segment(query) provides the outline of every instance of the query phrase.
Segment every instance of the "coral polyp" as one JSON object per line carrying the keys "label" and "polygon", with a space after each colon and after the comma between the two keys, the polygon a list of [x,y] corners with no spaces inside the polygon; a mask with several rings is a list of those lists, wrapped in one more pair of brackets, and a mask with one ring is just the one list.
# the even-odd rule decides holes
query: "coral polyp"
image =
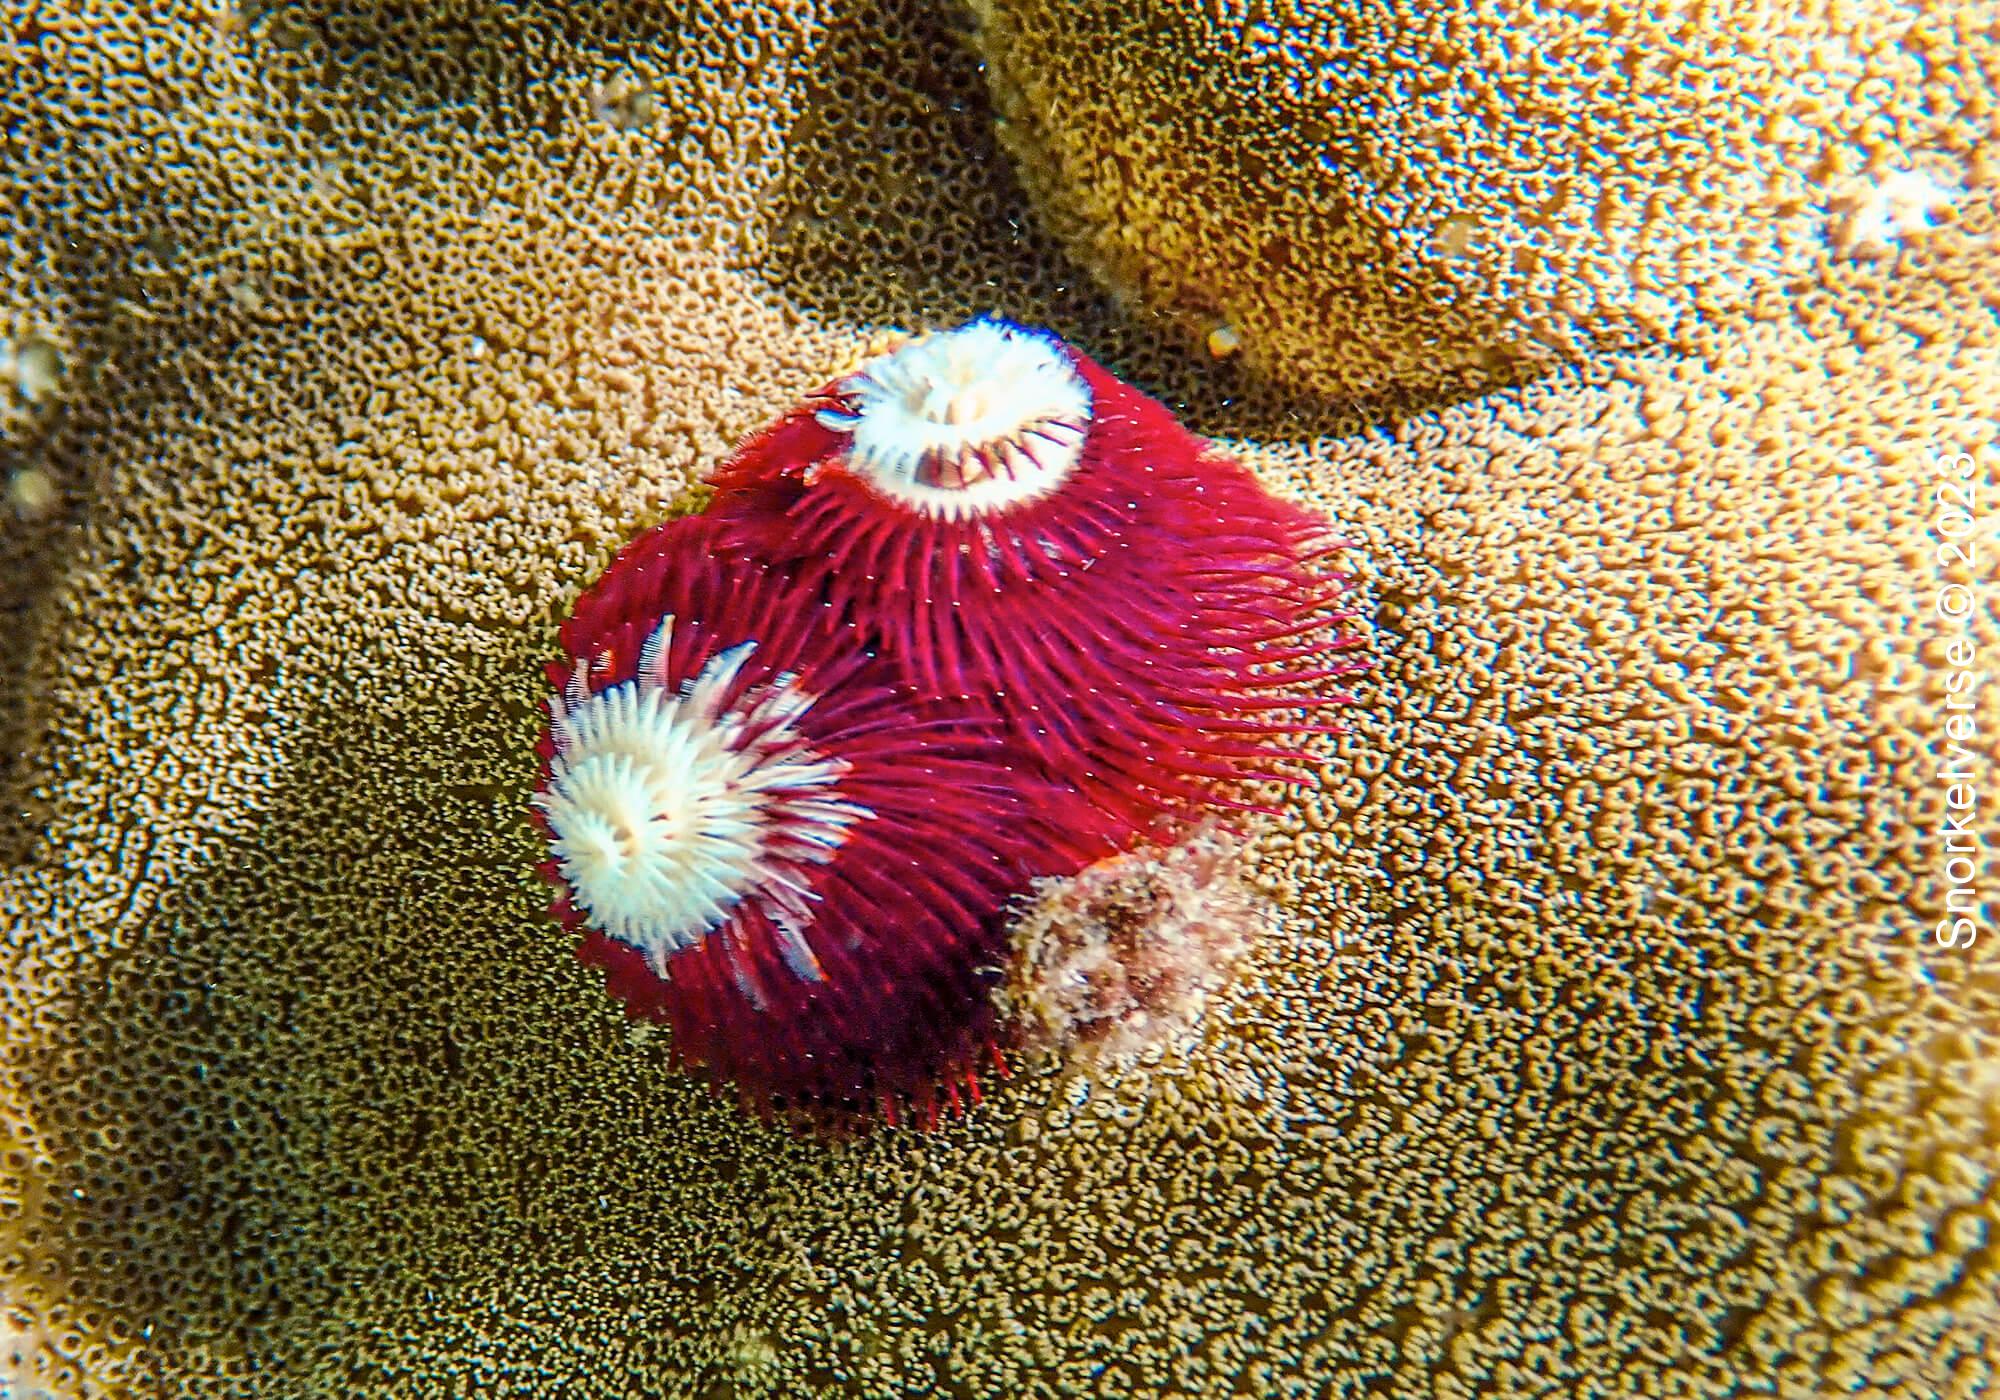
{"label": "coral polyp", "polygon": [[1337,565],[1345,547],[1323,519],[1269,494],[1244,468],[1180,426],[1167,410],[1048,334],[985,319],[907,342],[811,397],[717,470],[714,510],[731,522],[737,547],[778,562],[856,623],[921,692],[965,697],[996,712],[1024,754],[1087,791],[1109,813],[1141,830],[1242,800],[1251,780],[1295,776],[1296,739],[1324,726],[1308,712],[1346,699],[1326,687],[1359,667],[1341,654],[1357,644],[1338,605],[1348,577]]}
{"label": "coral polyp", "polygon": [[675,1058],[735,1087],[750,1106],[832,1119],[909,1108],[926,1115],[977,1091],[976,1073],[992,1052],[991,976],[1005,949],[1001,912],[1040,878],[1068,873],[1113,851],[1118,832],[1071,788],[1009,763],[1002,733],[974,709],[918,694],[866,646],[853,626],[782,572],[728,550],[712,518],[693,517],[658,527],[626,547],[565,623],[534,811],[552,852],[542,872],[560,890],[553,910],[631,1014],[670,1025]]}

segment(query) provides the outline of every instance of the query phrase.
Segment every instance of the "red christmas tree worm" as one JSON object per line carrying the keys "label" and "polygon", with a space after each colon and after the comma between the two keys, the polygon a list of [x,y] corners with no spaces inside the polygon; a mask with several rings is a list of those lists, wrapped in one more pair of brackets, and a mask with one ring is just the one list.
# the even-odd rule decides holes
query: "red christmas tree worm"
{"label": "red christmas tree worm", "polygon": [[1004,910],[1039,877],[1069,873],[1117,848],[1119,832],[1074,790],[1007,761],[1003,734],[974,710],[914,693],[896,670],[862,648],[856,627],[808,586],[726,548],[715,520],[696,516],[659,527],[631,543],[580,602],[560,635],[568,661],[556,664],[534,813],[552,848],[543,872],[561,890],[553,909],[632,1014],[668,1023],[676,1058],[736,1086],[753,1105],[838,1117],[909,1105],[927,1114],[955,1103],[991,1046],[990,985],[1005,948]]}
{"label": "red christmas tree worm", "polygon": [[669,1022],[676,1054],[763,1105],[836,1118],[907,1104],[931,1114],[977,1088],[976,1063],[994,1049],[993,988],[1010,956],[1010,929],[1034,893],[1120,851],[1183,839],[1218,808],[1254,806],[1253,781],[1300,780],[1299,740],[1326,728],[1320,708],[1347,701],[1327,685],[1354,670],[1336,540],[1321,519],[1266,492],[1246,470],[1182,428],[1165,409],[1049,335],[983,319],[902,345],[802,403],[722,466],[708,513],[649,531],[622,553],[565,624],[535,813],[553,848],[545,872],[562,890],[554,909],[633,1014]]}
{"label": "red christmas tree worm", "polygon": [[748,443],[715,474],[714,512],[732,523],[735,546],[777,562],[853,620],[920,690],[989,705],[1033,758],[1122,821],[1147,831],[1184,826],[1209,807],[1245,805],[1245,783],[1268,776],[1298,779],[1296,739],[1324,727],[1309,712],[1349,698],[1324,687],[1359,668],[1338,602],[1348,578],[1330,566],[1345,547],[1318,516],[1268,494],[1246,469],[1182,428],[1167,410],[1048,334],[987,318],[908,342],[833,384]]}

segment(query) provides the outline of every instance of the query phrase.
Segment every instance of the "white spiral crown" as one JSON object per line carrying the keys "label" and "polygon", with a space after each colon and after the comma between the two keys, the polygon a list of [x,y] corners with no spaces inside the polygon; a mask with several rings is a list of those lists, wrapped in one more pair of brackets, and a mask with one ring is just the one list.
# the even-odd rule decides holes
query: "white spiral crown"
{"label": "white spiral crown", "polygon": [[722,703],[756,646],[749,641],[715,655],[694,678],[675,691],[666,684],[666,661],[674,619],[669,615],[643,648],[636,678],[592,693],[581,661],[565,694],[550,702],[556,750],[546,788],[533,799],[549,823],[559,872],[591,926],[643,953],[655,973],[665,977],[672,954],[696,945],[748,898],[759,902],[781,934],[785,959],[799,976],[819,981],[821,970],[802,933],[811,920],[812,866],[830,860],[854,823],[873,814],[837,795],[846,765],[811,748],[795,727],[816,699],[788,675],[746,691],[732,708]]}
{"label": "white spiral crown", "polygon": [[979,319],[952,330],[917,337],[863,366],[838,385],[846,407],[817,414],[822,425],[852,436],[847,465],[883,495],[927,516],[956,520],[990,514],[1050,493],[1076,468],[1088,430],[1092,406],[1090,390],[1062,347],[1049,337],[997,319]]}

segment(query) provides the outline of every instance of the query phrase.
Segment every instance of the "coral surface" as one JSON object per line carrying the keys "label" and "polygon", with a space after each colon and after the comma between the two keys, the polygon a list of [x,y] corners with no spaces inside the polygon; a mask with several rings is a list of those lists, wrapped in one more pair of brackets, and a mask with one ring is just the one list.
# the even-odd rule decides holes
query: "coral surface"
{"label": "coral surface", "polygon": [[1195,5],[1166,0],[1114,5],[1052,0],[970,0],[977,38],[1020,176],[1073,250],[1119,292],[1180,322],[1185,338],[1325,392],[1383,398],[1495,383],[1593,349],[1631,347],[1689,328],[1697,311],[1740,305],[1749,289],[1808,270],[1832,209],[1866,205],[1908,182],[1954,188],[1972,166],[1991,173],[2000,60],[1983,6],[1930,0],[1731,0],[1703,5],[1525,0],[1414,7],[1332,0]]}
{"label": "coral surface", "polygon": [[[1993,944],[1936,946],[1946,625],[1936,614],[1935,453],[1972,452],[1990,482],[2000,410],[2000,262],[1991,184],[1970,172],[1953,221],[1861,258],[1818,253],[1797,282],[1693,326],[1681,354],[1601,356],[1530,386],[1370,424],[1257,390],[1238,359],[1187,365],[1178,340],[1097,297],[1009,186],[979,74],[930,6],[311,4],[204,7],[0,5],[0,292],[63,342],[63,387],[0,450],[55,488],[46,513],[0,526],[0,1009],[0,1353],[8,1386],[70,1396],[851,1395],[1970,1396],[1992,1392],[2000,1290],[2000,979]],[[1286,897],[1291,935],[1253,951],[1218,1040],[1126,1122],[1084,1113],[1025,1075],[948,1133],[825,1144],[759,1125],[670,1071],[664,1038],[631,1032],[547,919],[526,807],[546,658],[576,587],[740,438],[839,367],[873,327],[950,322],[995,306],[1069,337],[1364,541],[1379,667],[1317,793],[1259,835],[1259,873]],[[2000,635],[1989,592],[1964,625],[1990,672]],[[2000,732],[2000,691],[1976,696],[1981,733]]]}

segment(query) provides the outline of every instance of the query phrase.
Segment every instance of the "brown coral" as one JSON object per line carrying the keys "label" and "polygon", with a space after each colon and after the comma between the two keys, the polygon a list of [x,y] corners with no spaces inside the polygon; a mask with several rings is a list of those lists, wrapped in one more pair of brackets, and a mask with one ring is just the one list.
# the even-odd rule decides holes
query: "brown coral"
{"label": "brown coral", "polygon": [[1690,326],[1694,311],[1741,304],[1747,290],[1809,268],[1848,185],[1916,177],[1895,164],[1920,151],[1931,179],[1954,185],[1992,140],[2000,57],[1976,6],[1899,0],[1793,5],[1747,0],[1696,6],[1554,0],[1418,7],[1308,0],[1229,5],[970,0],[1008,146],[1037,204],[1083,260],[1135,303],[1179,320],[1190,345],[1216,335],[1266,372],[1326,393],[1384,398],[1490,384],[1586,351],[1646,343]]}
{"label": "brown coral", "polygon": [[[0,781],[0,1311],[24,1381],[63,1395],[865,1394],[1976,1395],[1994,1385],[2000,993],[1991,953],[1934,947],[1938,636],[1926,619],[1929,450],[1994,453],[2000,264],[1990,189],[1896,256],[1816,265],[1805,289],[1695,330],[1687,357],[1621,357],[1371,432],[1247,395],[1234,362],[1175,371],[1177,349],[1087,298],[995,176],[977,78],[917,5],[843,13],[713,6],[668,32],[656,6],[284,5],[206,27],[103,1],[0,10],[41,58],[8,121],[0,219],[8,293],[67,336],[74,385],[23,452],[62,489],[60,517],[6,559],[11,647],[0,713],[24,735]],[[947,1136],[827,1146],[760,1129],[671,1074],[659,1039],[632,1041],[542,919],[525,823],[540,659],[577,584],[728,444],[847,356],[866,321],[926,324],[978,310],[1004,285],[1014,312],[1062,327],[1368,539],[1382,669],[1324,794],[1263,839],[1260,871],[1292,886],[1293,928],[1231,1005],[1233,1027],[1126,1123],[1076,1112],[1024,1079]],[[622,132],[592,111],[592,92],[621,75],[659,96],[651,122]],[[1973,628],[1984,656],[2000,654],[1990,599]]]}

